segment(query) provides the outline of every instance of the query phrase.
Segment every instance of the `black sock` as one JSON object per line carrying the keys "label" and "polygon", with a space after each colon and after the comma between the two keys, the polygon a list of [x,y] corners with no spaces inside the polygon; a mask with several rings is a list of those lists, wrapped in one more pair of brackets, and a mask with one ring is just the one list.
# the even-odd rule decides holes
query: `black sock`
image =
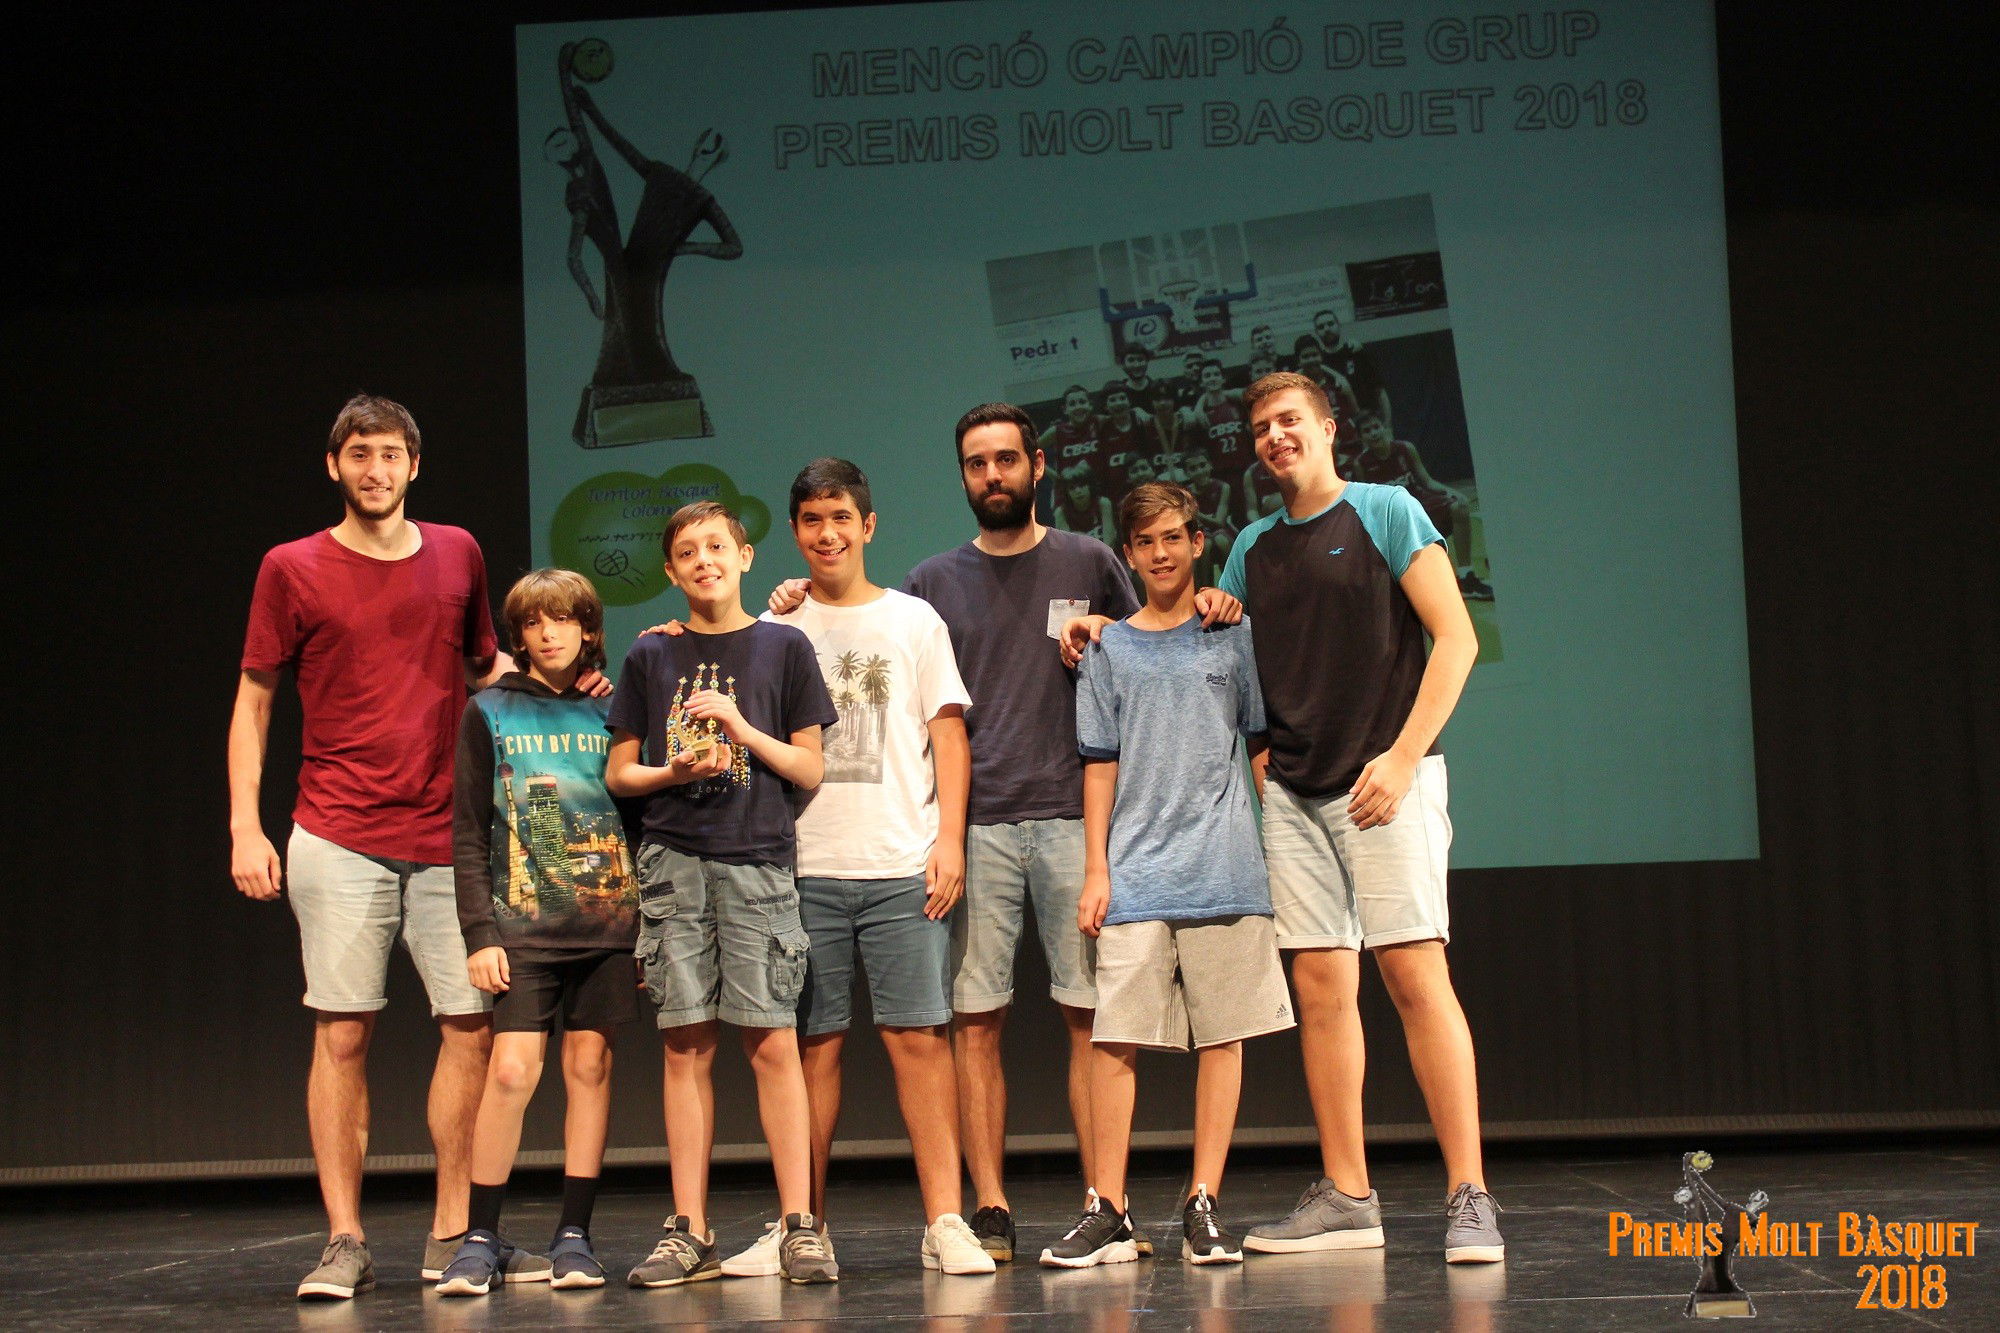
{"label": "black sock", "polygon": [[592,1216],[599,1183],[599,1177],[579,1177],[565,1174],[563,1181],[563,1197],[558,1229],[574,1226],[588,1231]]}
{"label": "black sock", "polygon": [[470,1194],[468,1208],[468,1228],[474,1230],[486,1230],[497,1235],[506,1192],[506,1183],[487,1185],[474,1182],[470,1184]]}

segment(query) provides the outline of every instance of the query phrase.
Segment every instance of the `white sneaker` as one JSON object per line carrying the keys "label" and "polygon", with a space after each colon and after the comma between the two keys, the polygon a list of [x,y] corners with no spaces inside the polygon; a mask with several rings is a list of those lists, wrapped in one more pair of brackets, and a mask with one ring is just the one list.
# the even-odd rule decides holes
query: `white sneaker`
{"label": "white sneaker", "polygon": [[783,1271],[780,1256],[780,1244],[783,1233],[783,1221],[774,1221],[766,1224],[763,1234],[747,1248],[721,1262],[720,1269],[723,1275],[731,1277],[754,1277],[777,1276]]}
{"label": "white sneaker", "polygon": [[921,1248],[923,1267],[930,1270],[940,1270],[947,1274],[990,1274],[996,1271],[994,1258],[981,1245],[963,1218],[957,1214],[943,1214],[926,1228]]}

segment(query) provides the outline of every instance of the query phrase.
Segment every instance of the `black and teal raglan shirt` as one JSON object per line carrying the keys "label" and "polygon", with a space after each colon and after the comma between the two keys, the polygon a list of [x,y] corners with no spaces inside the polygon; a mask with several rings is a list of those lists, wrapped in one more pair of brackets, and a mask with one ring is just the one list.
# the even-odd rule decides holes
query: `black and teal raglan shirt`
{"label": "black and teal raglan shirt", "polygon": [[1417,552],[1444,540],[1414,497],[1401,487],[1349,482],[1331,506],[1297,521],[1281,509],[1245,527],[1229,554],[1219,586],[1245,603],[1269,729],[1269,774],[1298,796],[1321,800],[1349,791],[1368,762],[1392,747],[1410,715],[1427,661],[1424,627],[1399,582]]}

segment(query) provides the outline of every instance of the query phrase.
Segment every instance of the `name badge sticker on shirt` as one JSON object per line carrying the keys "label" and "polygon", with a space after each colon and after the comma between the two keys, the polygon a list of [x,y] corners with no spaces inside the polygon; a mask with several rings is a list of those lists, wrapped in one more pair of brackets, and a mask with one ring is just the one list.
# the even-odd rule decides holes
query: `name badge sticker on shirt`
{"label": "name badge sticker on shirt", "polygon": [[1089,600],[1052,599],[1049,604],[1046,632],[1049,637],[1060,640],[1063,626],[1068,620],[1089,614]]}

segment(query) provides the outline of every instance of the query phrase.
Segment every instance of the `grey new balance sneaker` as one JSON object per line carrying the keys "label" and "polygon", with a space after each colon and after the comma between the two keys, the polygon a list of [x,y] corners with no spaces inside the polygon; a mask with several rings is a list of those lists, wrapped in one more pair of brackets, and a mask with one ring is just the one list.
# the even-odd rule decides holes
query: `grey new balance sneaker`
{"label": "grey new balance sneaker", "polygon": [[[528,1252],[502,1239],[500,1243],[499,1276],[504,1283],[534,1282],[548,1280],[551,1274],[551,1264],[547,1257]],[[459,1248],[469,1233],[461,1233],[445,1238],[427,1235],[424,1259],[420,1272],[424,1279],[435,1282],[441,1279],[445,1271],[456,1259]]]}
{"label": "grey new balance sneaker", "polygon": [[1357,1199],[1339,1192],[1330,1179],[1323,1178],[1306,1191],[1291,1214],[1283,1220],[1252,1226],[1242,1241],[1245,1249],[1267,1253],[1285,1253],[1382,1247],[1384,1243],[1378,1194],[1373,1191],[1364,1199]]}
{"label": "grey new balance sneaker", "polygon": [[633,1268],[628,1275],[629,1286],[640,1288],[657,1288],[721,1277],[720,1263],[713,1233],[701,1238],[689,1231],[689,1219],[683,1215],[668,1218],[666,1230],[648,1257]]}
{"label": "grey new balance sneaker", "polygon": [[1497,1225],[1498,1204],[1489,1193],[1466,1182],[1458,1185],[1450,1197],[1446,1210],[1445,1256],[1448,1263],[1474,1263],[1497,1262],[1504,1259],[1504,1242]]}
{"label": "grey new balance sneaker", "polygon": [[823,1223],[809,1213],[787,1215],[782,1219],[783,1228],[779,1246],[779,1259],[785,1277],[794,1284],[830,1283],[838,1281],[839,1268]]}
{"label": "grey new balance sneaker", "polygon": [[306,1276],[297,1289],[297,1297],[301,1299],[323,1298],[346,1299],[373,1289],[375,1285],[371,1256],[365,1243],[350,1233],[342,1233],[332,1237],[322,1254],[320,1264]]}

